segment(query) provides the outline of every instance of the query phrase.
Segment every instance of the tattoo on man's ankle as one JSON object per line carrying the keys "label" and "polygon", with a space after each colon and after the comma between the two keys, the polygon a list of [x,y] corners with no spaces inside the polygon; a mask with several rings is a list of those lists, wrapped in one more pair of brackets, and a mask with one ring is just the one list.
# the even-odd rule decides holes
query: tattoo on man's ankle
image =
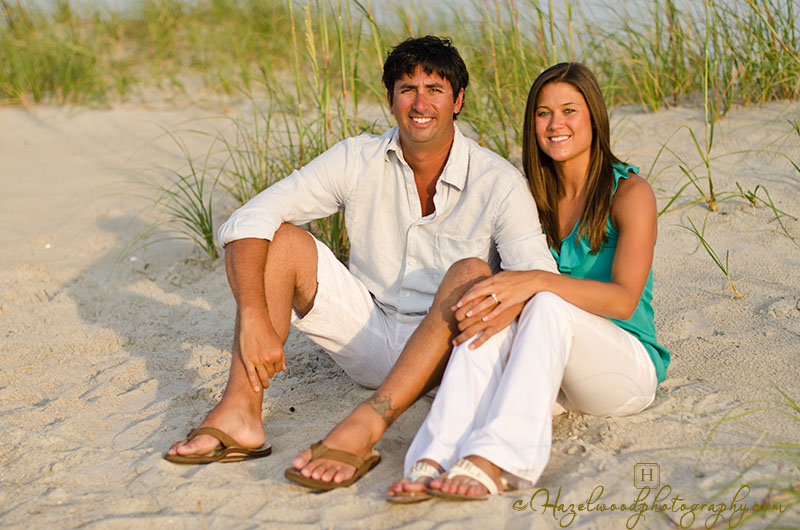
{"label": "tattoo on man's ankle", "polygon": [[374,395],[365,402],[370,408],[378,414],[388,426],[396,419],[396,409],[393,408],[391,402],[391,398],[387,396],[383,397]]}

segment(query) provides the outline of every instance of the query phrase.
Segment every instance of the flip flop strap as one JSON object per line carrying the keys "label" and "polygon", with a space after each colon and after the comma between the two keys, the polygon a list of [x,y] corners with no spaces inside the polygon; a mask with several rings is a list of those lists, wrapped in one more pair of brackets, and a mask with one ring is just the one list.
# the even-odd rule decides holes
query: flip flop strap
{"label": "flip flop strap", "polygon": [[432,479],[436,478],[441,474],[435,466],[423,461],[417,461],[410,469],[408,474],[405,478],[411,482],[417,482],[421,479]]}
{"label": "flip flop strap", "polygon": [[207,426],[194,429],[187,435],[187,442],[201,435],[209,435],[215,438],[219,441],[222,448],[239,447],[241,446],[230,436],[221,430]]}
{"label": "flip flop strap", "polygon": [[351,465],[358,469],[360,469],[364,464],[364,460],[351,453],[339,450],[331,449],[326,446],[320,441],[311,446],[312,453],[311,460],[316,460],[322,458],[324,458]]}
{"label": "flip flop strap", "polygon": [[498,495],[498,489],[493,479],[481,469],[470,461],[466,459],[459,459],[447,473],[447,477],[461,476],[465,476],[476,481],[485,487],[491,495]]}

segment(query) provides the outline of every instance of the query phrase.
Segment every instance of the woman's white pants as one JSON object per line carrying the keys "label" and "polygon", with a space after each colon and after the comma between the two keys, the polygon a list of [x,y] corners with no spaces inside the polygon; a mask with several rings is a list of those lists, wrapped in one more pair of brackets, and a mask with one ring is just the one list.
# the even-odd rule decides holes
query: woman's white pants
{"label": "woman's white pants", "polygon": [[448,470],[457,459],[476,454],[487,459],[517,479],[517,487],[529,487],[539,478],[549,459],[552,434],[552,416],[570,410],[600,416],[622,416],[642,411],[653,401],[657,385],[656,371],[647,351],[638,339],[608,320],[580,309],[548,291],[534,296],[526,305],[517,323],[498,333],[477,349],[471,350],[466,343],[454,349],[431,409],[409,448],[405,460],[405,473],[418,460],[429,457]]}

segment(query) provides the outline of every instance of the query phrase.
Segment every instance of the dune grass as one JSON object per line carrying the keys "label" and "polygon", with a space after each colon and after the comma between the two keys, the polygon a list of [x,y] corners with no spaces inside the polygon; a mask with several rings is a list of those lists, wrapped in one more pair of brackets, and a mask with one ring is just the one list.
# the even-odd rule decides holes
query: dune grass
{"label": "dune grass", "polygon": [[[543,0],[476,0],[438,9],[397,2],[395,9],[376,12],[370,0],[140,0],[124,11],[111,13],[75,7],[70,0],[53,0],[51,10],[27,6],[19,0],[0,0],[0,86],[5,100],[20,103],[54,99],[59,102],[105,101],[130,95],[133,88],[154,84],[180,92],[189,90],[184,80],[191,78],[207,90],[232,94],[261,84],[290,84],[292,71],[330,75],[329,98],[376,96],[381,102],[380,67],[386,49],[404,36],[433,33],[451,36],[467,58],[475,88],[469,95],[488,105],[467,106],[476,129],[483,130],[488,143],[506,152],[515,142],[519,101],[525,97],[531,81],[542,68],[558,61],[576,59],[586,63],[598,75],[611,105],[635,103],[652,110],[708,95],[713,112],[723,116],[733,103],[749,104],[796,97],[800,91],[800,30],[796,20],[800,6],[797,0],[729,0],[679,8],[673,0],[655,0],[621,17],[613,27],[584,12],[580,2]],[[291,48],[296,41],[305,51],[296,63]],[[697,75],[707,63],[709,76]]]}
{"label": "dune grass", "polygon": [[[26,9],[18,2],[14,3],[10,0],[0,0],[0,100],[7,103],[28,104],[51,100],[61,104],[69,102],[83,103],[105,99],[112,88],[109,80],[102,77],[100,72],[104,65],[98,51],[105,32],[90,20],[83,20],[78,23],[67,1],[63,0],[56,3],[52,13],[47,15],[38,10]],[[124,73],[118,69],[119,88],[124,91]]]}
{"label": "dune grass", "polygon": [[[33,8],[17,0],[0,0],[0,102],[26,105],[43,102],[90,104],[130,99],[146,88],[158,87],[166,97],[197,97],[198,93],[262,98],[262,114],[241,127],[227,146],[232,159],[221,179],[240,203],[344,137],[381,128],[387,120],[364,120],[364,109],[385,108],[380,69],[388,47],[408,36],[429,33],[451,36],[470,66],[471,82],[461,119],[484,145],[513,160],[519,156],[524,107],[531,81],[543,68],[558,61],[581,60],[596,73],[610,105],[636,104],[651,112],[672,105],[702,102],[706,124],[702,135],[691,132],[703,160],[702,174],[688,172],[689,186],[712,211],[718,202],[711,171],[714,125],[735,104],[755,104],[777,99],[795,99],[800,92],[798,0],[736,0],[678,4],[673,0],[654,0],[604,26],[577,1],[527,0],[481,0],[436,9],[424,3],[382,3],[363,0],[140,0],[124,11],[111,13],[76,7],[68,0],[54,0],[50,9]],[[348,248],[341,213],[315,227],[342,257]]]}
{"label": "dune grass", "polygon": [[740,299],[746,296],[738,291],[736,287],[736,283],[732,278],[730,273],[729,258],[729,251],[725,252],[724,259],[719,256],[716,251],[705,237],[706,222],[708,217],[706,216],[699,230],[691,219],[687,217],[690,227],[682,225],[680,226],[695,235],[706,252],[723,274],[728,284],[729,288],[735,297]]}
{"label": "dune grass", "polygon": [[160,168],[149,171],[144,183],[147,189],[141,195],[152,202],[152,213],[157,220],[146,226],[121,252],[120,259],[136,249],[162,240],[177,239],[190,241],[209,258],[213,260],[220,256],[215,240],[214,209],[216,201],[214,196],[220,180],[225,172],[225,164],[215,165],[211,160],[217,155],[213,143],[202,159],[197,161],[180,134],[165,130],[165,134],[176,144],[186,161],[186,167],[179,170],[168,168]]}
{"label": "dune grass", "polygon": [[[789,121],[791,126],[794,133],[796,133],[797,139],[800,142],[800,120],[797,119]],[[789,158],[789,161],[797,172],[800,174],[800,160],[796,161]]]}
{"label": "dune grass", "polygon": [[187,3],[180,0],[141,0],[125,11],[108,13],[95,9],[78,9],[68,0],[53,0],[50,10],[31,6],[17,0],[0,0],[0,101],[26,105],[39,102],[72,103],[102,103],[132,97],[138,89],[156,86],[166,91],[181,94],[188,93],[198,85],[208,91],[231,94],[266,78],[272,81],[274,74],[288,68],[284,50],[288,35],[287,12],[280,3],[254,0],[213,0]]}
{"label": "dune grass", "polygon": [[[787,390],[775,387],[775,397],[773,402],[762,406],[752,407],[748,405],[735,407],[717,422],[713,426],[700,452],[700,456],[713,449],[712,440],[718,430],[724,425],[733,422],[747,425],[750,432],[761,434],[750,447],[716,447],[730,454],[740,453],[743,459],[748,456],[756,458],[756,463],[763,458],[768,458],[779,465],[777,474],[767,479],[747,480],[747,491],[758,491],[759,497],[752,498],[752,504],[748,503],[748,509],[741,512],[730,527],[794,528],[793,523],[783,521],[785,517],[793,515],[800,504],[800,483],[797,476],[800,471],[800,443],[795,439],[784,439],[753,425],[746,424],[748,419],[765,413],[776,414],[786,417],[800,428],[800,406]],[[751,464],[716,492],[712,501],[728,497],[739,488],[749,472],[756,464]],[[712,528],[724,526],[721,522]]]}

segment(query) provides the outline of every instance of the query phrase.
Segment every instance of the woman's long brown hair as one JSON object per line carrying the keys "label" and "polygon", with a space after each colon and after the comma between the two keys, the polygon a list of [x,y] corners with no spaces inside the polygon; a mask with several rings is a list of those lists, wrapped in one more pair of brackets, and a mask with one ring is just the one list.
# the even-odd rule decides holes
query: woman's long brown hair
{"label": "woman's long brown hair", "polygon": [[526,107],[523,136],[523,167],[538,209],[540,221],[546,234],[549,246],[560,250],[558,215],[558,202],[564,191],[557,176],[552,159],[542,151],[538,144],[535,129],[535,116],[537,99],[543,87],[549,83],[560,82],[569,83],[583,95],[590,113],[592,128],[592,139],[587,179],[586,199],[577,233],[578,239],[587,234],[593,253],[597,253],[606,241],[606,221],[610,213],[614,181],[612,164],[621,162],[612,152],[610,146],[610,131],[608,114],[599,84],[589,69],[581,63],[559,63],[545,70],[534,82],[529,93]]}

